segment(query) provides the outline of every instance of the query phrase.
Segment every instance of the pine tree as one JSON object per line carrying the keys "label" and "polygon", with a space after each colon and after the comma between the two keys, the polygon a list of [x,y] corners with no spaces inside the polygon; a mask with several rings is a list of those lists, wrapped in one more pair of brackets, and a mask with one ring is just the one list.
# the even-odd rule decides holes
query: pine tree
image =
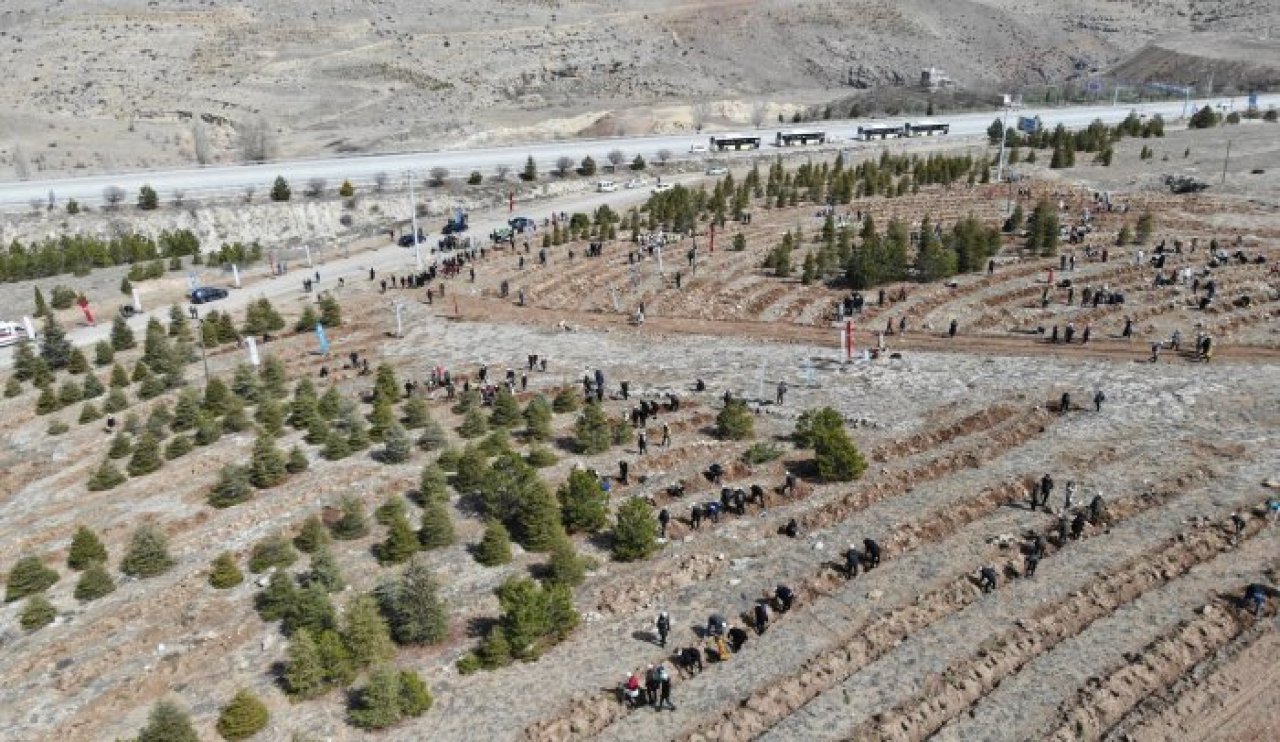
{"label": "pine tree", "polygon": [[35,408],[36,414],[41,415],[49,414],[56,411],[60,408],[57,395],[51,386],[45,386],[38,397]]}
{"label": "pine tree", "polygon": [[412,443],[407,432],[400,424],[393,422],[383,433],[384,448],[379,453],[378,459],[385,464],[397,464],[407,461],[412,451]]}
{"label": "pine tree", "polygon": [[128,373],[118,362],[113,365],[110,377],[110,387],[114,389],[123,389],[129,387],[131,382]]}
{"label": "pine tree", "polygon": [[646,558],[657,549],[657,522],[651,508],[643,499],[635,498],[629,500],[619,509],[614,530],[613,549],[614,558],[620,561],[634,561]]}
{"label": "pine tree", "polygon": [[311,515],[304,520],[298,534],[294,539],[294,546],[304,553],[314,553],[316,549],[327,545],[331,539],[328,531],[325,527],[323,522],[317,515]]}
{"label": "pine tree", "polygon": [[74,590],[74,597],[83,602],[93,601],[114,591],[116,587],[108,572],[102,564],[96,562],[89,565],[84,571]]}
{"label": "pine tree", "polygon": [[282,617],[281,630],[287,637],[299,630],[304,629],[314,633],[334,629],[336,625],[336,613],[326,587],[317,581],[306,581],[302,588],[296,592],[292,606]]}
{"label": "pine tree", "polygon": [[9,377],[5,384],[4,393],[4,398],[12,398],[21,395],[23,391],[22,383],[16,374]]}
{"label": "pine tree", "polygon": [[399,696],[401,713],[405,716],[416,717],[421,715],[430,709],[433,704],[433,700],[425,683],[417,673],[407,670],[399,670],[400,692]]}
{"label": "pine tree", "polygon": [[341,308],[337,300],[329,292],[325,292],[320,295],[317,302],[320,308],[320,323],[326,328],[335,328],[341,326],[342,322]]}
{"label": "pine tree", "polygon": [[585,578],[586,566],[585,560],[578,555],[571,540],[565,538],[557,541],[550,550],[550,558],[547,568],[547,579],[550,584],[563,585],[572,588],[582,583]]}
{"label": "pine tree", "polygon": [[262,393],[277,399],[283,399],[287,394],[287,371],[282,361],[274,355],[267,354],[263,359],[259,371],[260,389]]}
{"label": "pine tree", "polygon": [[496,566],[509,563],[512,557],[510,538],[506,528],[499,522],[495,520],[490,520],[487,525],[482,539],[475,549],[474,554],[479,563],[486,566]]}
{"label": "pine tree", "polygon": [[324,668],[319,650],[310,632],[304,629],[300,629],[291,636],[282,678],[285,691],[294,699],[307,699],[316,697],[325,691],[327,687]]}
{"label": "pine tree", "polygon": [[340,634],[354,664],[358,667],[364,667],[387,660],[394,656],[395,650],[385,621],[379,612],[376,601],[369,594],[356,595],[349,603],[343,617],[343,623]]}
{"label": "pine tree", "polygon": [[395,413],[391,402],[384,399],[375,398],[372,411],[369,417],[370,426],[369,435],[374,440],[382,440],[384,434],[392,425],[396,425]]}
{"label": "pine tree", "polygon": [[331,421],[336,419],[341,415],[346,404],[346,400],[343,398],[336,385],[331,385],[319,399],[317,406],[317,411],[321,418]]}
{"label": "pine tree", "polygon": [[456,539],[454,528],[448,509],[447,502],[433,497],[424,504],[421,519],[421,525],[418,535],[419,542],[423,549],[431,550],[452,545]]}
{"label": "pine tree", "polygon": [[86,373],[89,369],[89,363],[83,351],[78,348],[73,348],[70,353],[67,365],[67,372],[76,375]]}
{"label": "pine tree", "polygon": [[339,540],[353,540],[362,538],[368,534],[369,528],[363,502],[354,496],[348,496],[341,502],[342,516],[331,527],[333,537]]}
{"label": "pine tree", "polygon": [[418,539],[407,519],[403,513],[398,513],[389,520],[387,539],[376,548],[376,556],[381,564],[396,564],[404,562],[418,550],[419,546]]}
{"label": "pine tree", "polygon": [[244,403],[237,397],[231,396],[228,401],[228,408],[222,419],[221,426],[224,432],[233,433],[246,431],[252,426],[246,414]]}
{"label": "pine tree", "polygon": [[299,446],[295,445],[290,450],[286,463],[286,469],[288,473],[293,474],[301,473],[309,468],[309,460],[307,456]]}
{"label": "pine tree", "polygon": [[249,739],[267,726],[270,716],[268,709],[253,693],[246,689],[240,689],[232,699],[221,711],[216,726],[218,733],[228,741]]}
{"label": "pine tree", "polygon": [[428,562],[423,555],[413,556],[401,576],[382,582],[374,593],[383,615],[387,618],[394,640],[401,644],[435,644],[444,640],[448,633],[448,615],[445,605],[439,596],[439,588]]}
{"label": "pine tree", "polygon": [[94,399],[100,397],[106,391],[102,383],[94,373],[86,374],[82,389],[82,398],[87,399]]}
{"label": "pine tree", "polygon": [[130,438],[123,431],[119,431],[113,437],[107,455],[109,459],[120,459],[129,455],[132,451],[132,444]]}
{"label": "pine tree", "polygon": [[291,196],[291,189],[286,179],[282,176],[277,176],[270,192],[270,197],[272,201],[279,202],[285,202],[290,200]]}
{"label": "pine tree", "polygon": [[295,333],[307,333],[313,331],[316,325],[320,320],[314,309],[309,305],[304,308],[303,312],[294,324],[294,329]]}
{"label": "pine tree", "polygon": [[68,406],[81,400],[82,392],[82,387],[76,384],[70,379],[65,379],[59,387],[58,392],[58,401],[60,407]]}
{"label": "pine tree", "polygon": [[44,317],[50,313],[48,305],[39,286],[34,286],[34,307],[33,316],[36,318]]}
{"label": "pine tree", "polygon": [[255,439],[249,472],[250,482],[259,489],[265,489],[277,486],[285,481],[288,475],[285,456],[276,445],[274,439],[269,435],[260,435]]}
{"label": "pine tree", "polygon": [[390,364],[382,363],[377,369],[373,392],[373,397],[375,404],[379,401],[383,401],[394,404],[399,399],[399,384],[394,369]]}
{"label": "pine tree", "polygon": [[212,562],[208,580],[210,585],[216,589],[228,589],[243,583],[244,576],[235,561],[234,555],[230,552],[223,552]]}
{"label": "pine tree", "polygon": [[121,571],[127,575],[139,578],[147,578],[160,575],[172,568],[176,563],[168,553],[168,540],[162,531],[154,525],[144,524],[136,529],[132,534],[129,546],[121,563]]}
{"label": "pine tree", "polygon": [[336,685],[346,685],[354,679],[358,669],[351,656],[350,652],[339,635],[336,631],[324,631],[317,635],[316,642],[327,682]]}
{"label": "pine tree", "polygon": [[402,421],[405,427],[411,430],[424,428],[431,421],[431,417],[428,406],[423,398],[414,395],[402,407]]}
{"label": "pine tree", "polygon": [[280,571],[272,573],[265,588],[254,596],[254,607],[263,621],[274,621],[286,618],[295,608],[298,599],[297,590],[293,578],[289,573]]}
{"label": "pine tree", "polygon": [[272,398],[266,398],[256,407],[255,418],[263,434],[272,437],[280,437],[284,431],[284,413],[278,401]]}
{"label": "pine tree", "polygon": [[522,416],[518,403],[513,395],[505,390],[501,390],[494,399],[493,408],[489,421],[492,426],[499,428],[513,428],[521,422]]}
{"label": "pine tree", "polygon": [[72,539],[68,554],[67,565],[74,570],[83,570],[93,564],[106,562],[108,557],[105,547],[94,531],[83,525],[78,527]]}
{"label": "pine tree", "polygon": [[611,440],[609,425],[601,407],[598,403],[590,402],[584,409],[575,424],[575,438],[578,452],[584,455],[592,455],[605,452],[610,448]]}
{"label": "pine tree", "polygon": [[735,398],[728,401],[716,417],[716,435],[723,440],[747,440],[754,437],[754,417],[744,401]]}
{"label": "pine tree", "polygon": [[418,503],[424,504],[434,501],[448,502],[449,496],[447,485],[447,478],[445,472],[436,462],[425,464],[420,475],[417,491]]}
{"label": "pine tree", "polygon": [[123,317],[118,315],[113,318],[110,339],[110,343],[113,350],[118,352],[131,349],[136,347],[136,340],[133,332]]}
{"label": "pine tree", "polygon": [[232,404],[231,400],[232,396],[225,383],[219,377],[212,377],[205,387],[201,407],[212,414],[217,415],[225,415],[229,410]]}
{"label": "pine tree", "polygon": [[14,601],[43,591],[57,582],[60,577],[57,572],[43,564],[37,557],[27,556],[19,559],[11,569],[7,577],[5,599],[6,603]]}
{"label": "pine tree", "polygon": [[109,413],[114,413],[122,411],[128,407],[128,400],[123,390],[119,388],[112,388],[108,393],[103,408],[104,412]]}
{"label": "pine tree", "polygon": [[50,601],[43,594],[35,594],[27,600],[19,615],[19,622],[22,628],[29,632],[33,632],[53,622],[56,617],[56,610]]}
{"label": "pine tree", "polygon": [[552,434],[551,424],[552,414],[552,408],[544,395],[538,395],[529,402],[524,411],[523,415],[526,426],[526,435],[530,440],[544,442],[550,439]]}
{"label": "pine tree", "polygon": [[552,402],[552,408],[555,413],[569,413],[579,410],[579,399],[572,387],[564,387],[557,393]]}
{"label": "pine tree", "polygon": [[231,391],[239,397],[247,404],[254,404],[258,402],[260,387],[258,379],[252,366],[243,363],[238,365],[234,373],[231,385]]}
{"label": "pine tree", "polygon": [[[112,489],[125,481],[125,477],[109,459],[105,459],[91,476],[87,484],[88,491],[103,491]],[[129,439],[117,436],[116,440],[122,440],[127,444]]]}
{"label": "pine tree", "polygon": [[100,419],[103,415],[101,411],[91,402],[83,404],[78,420],[79,424],[85,424]]}
{"label": "pine tree", "polygon": [[351,449],[348,443],[348,439],[338,431],[334,430],[330,430],[327,434],[324,447],[322,450],[322,455],[326,460],[333,461],[342,459],[351,455]]}
{"label": "pine tree", "polygon": [[48,313],[45,317],[42,332],[39,338],[40,350],[40,357],[44,359],[51,369],[57,370],[67,367],[71,358],[73,347],[67,338],[65,332],[52,313]]}
{"label": "pine tree", "polygon": [[583,469],[571,470],[568,480],[557,492],[561,507],[564,526],[570,533],[579,532],[596,533],[604,528],[608,522],[608,499],[595,476]]}
{"label": "pine tree", "polygon": [[427,451],[434,451],[444,448],[447,443],[447,434],[439,423],[433,419],[427,421],[420,436],[417,441],[417,445]]}
{"label": "pine tree", "polygon": [[159,441],[155,434],[147,430],[141,437],[136,445],[127,467],[127,471],[131,477],[139,477],[153,472],[159,469],[163,463],[159,448]]}
{"label": "pine tree", "polygon": [[317,584],[323,587],[327,592],[334,593],[341,591],[345,586],[345,581],[337,564],[326,542],[316,546],[312,552],[309,571],[305,574],[305,579],[308,584]]}
{"label": "pine tree", "polygon": [[200,410],[200,398],[198,393],[193,389],[188,388],[181,391],[174,406],[173,417],[170,427],[174,432],[179,432],[191,430],[195,427],[196,418]]}
{"label": "pine tree", "polygon": [[153,708],[148,718],[148,723],[140,732],[134,742],[199,742],[199,737],[193,728],[186,712],[170,701],[160,701]]}
{"label": "pine tree", "polygon": [[32,380],[35,376],[38,359],[33,349],[33,343],[28,340],[22,340],[16,347],[13,364],[15,373],[14,377],[21,381]]}
{"label": "pine tree", "polygon": [[206,411],[201,410],[196,417],[194,442],[198,446],[207,446],[219,439],[223,431],[223,424],[217,418]]}
{"label": "pine tree", "polygon": [[479,409],[472,409],[467,411],[463,421],[458,428],[458,432],[463,438],[470,439],[476,438],[485,434],[488,430],[488,424],[486,419]]}
{"label": "pine tree", "polygon": [[374,518],[376,522],[382,525],[389,525],[396,517],[405,517],[407,514],[407,507],[406,502],[403,498],[396,495],[389,495],[382,504],[377,507],[374,512]]}
{"label": "pine tree", "polygon": [[264,572],[271,568],[284,569],[296,562],[298,555],[288,540],[279,533],[273,533],[254,544],[247,564],[251,572],[257,574]]}
{"label": "pine tree", "polygon": [[346,441],[349,448],[352,452],[365,450],[370,445],[370,439],[367,427],[363,419],[360,415],[353,412],[343,420],[343,424],[346,428],[348,432]]}
{"label": "pine tree", "polygon": [[378,667],[370,673],[367,684],[354,697],[349,713],[350,720],[356,726],[367,729],[382,729],[392,726],[402,718],[400,703],[400,681],[398,672],[392,667]]}

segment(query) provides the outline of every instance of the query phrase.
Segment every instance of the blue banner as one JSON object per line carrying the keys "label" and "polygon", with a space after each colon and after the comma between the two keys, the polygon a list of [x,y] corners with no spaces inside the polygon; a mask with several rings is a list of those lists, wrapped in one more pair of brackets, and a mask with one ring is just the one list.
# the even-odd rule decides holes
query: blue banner
{"label": "blue banner", "polygon": [[316,335],[318,339],[320,347],[320,352],[326,355],[329,351],[329,344],[322,324],[318,322],[315,328]]}

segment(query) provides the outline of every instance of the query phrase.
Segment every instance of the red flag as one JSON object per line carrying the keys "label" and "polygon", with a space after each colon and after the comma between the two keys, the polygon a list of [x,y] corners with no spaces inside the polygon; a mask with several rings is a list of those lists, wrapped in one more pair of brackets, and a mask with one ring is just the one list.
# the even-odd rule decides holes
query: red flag
{"label": "red flag", "polygon": [[712,255],[714,252],[715,225],[711,224],[709,231],[709,251]]}
{"label": "red flag", "polygon": [[844,336],[844,342],[846,353],[846,360],[851,360],[854,352],[854,327],[851,320],[846,320]]}
{"label": "red flag", "polygon": [[83,296],[79,298],[78,303],[89,325],[94,325],[94,319],[88,305],[88,301]]}

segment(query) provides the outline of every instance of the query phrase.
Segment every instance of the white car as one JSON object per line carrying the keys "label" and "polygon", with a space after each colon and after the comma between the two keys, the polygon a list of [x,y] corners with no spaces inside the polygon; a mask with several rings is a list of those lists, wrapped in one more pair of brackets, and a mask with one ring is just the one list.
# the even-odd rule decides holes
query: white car
{"label": "white car", "polygon": [[614,192],[618,189],[616,183],[612,181],[598,181],[597,188],[598,192]]}
{"label": "white car", "polygon": [[714,166],[706,168],[705,174],[709,176],[722,176],[728,174],[728,168],[721,166]]}
{"label": "white car", "polygon": [[652,188],[651,192],[656,194],[670,190],[673,186],[669,183],[658,183]]}
{"label": "white car", "polygon": [[625,181],[625,188],[630,189],[640,188],[647,184],[643,178],[633,178]]}
{"label": "white car", "polygon": [[699,143],[692,143],[689,149],[689,153],[706,153],[708,150],[707,145]]}

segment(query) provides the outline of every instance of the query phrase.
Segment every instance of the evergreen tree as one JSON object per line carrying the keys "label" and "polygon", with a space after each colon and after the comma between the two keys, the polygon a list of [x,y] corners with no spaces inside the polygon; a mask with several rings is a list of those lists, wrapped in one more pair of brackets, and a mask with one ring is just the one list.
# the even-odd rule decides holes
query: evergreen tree
{"label": "evergreen tree", "polygon": [[323,522],[317,515],[311,515],[304,520],[298,534],[294,539],[294,546],[304,553],[314,553],[317,549],[327,545],[331,539],[328,531],[325,527]]}
{"label": "evergreen tree", "polygon": [[479,409],[474,408],[467,411],[464,419],[458,429],[458,433],[464,438],[471,439],[484,435],[488,430],[488,424],[486,419]]}
{"label": "evergreen tree", "polygon": [[56,610],[50,601],[43,594],[37,594],[29,597],[19,615],[19,622],[22,628],[29,632],[33,632],[53,622],[56,617]]}
{"label": "evergreen tree", "polygon": [[259,369],[260,390],[262,393],[277,399],[283,399],[287,394],[287,371],[283,363],[278,357],[268,354],[262,359],[262,363]]}
{"label": "evergreen tree", "polygon": [[724,440],[747,440],[754,437],[754,417],[744,401],[734,398],[729,400],[718,414],[716,420],[716,430],[717,436]]}
{"label": "evergreen tree", "polygon": [[362,451],[369,447],[370,441],[368,430],[362,417],[354,411],[343,419],[343,425],[347,431],[347,445],[351,451]]}
{"label": "evergreen tree", "polygon": [[169,336],[179,340],[189,342],[193,340],[189,322],[186,314],[178,304],[172,304],[168,311],[169,322],[168,329]]}
{"label": "evergreen tree", "polygon": [[419,503],[424,504],[434,501],[447,502],[449,498],[447,487],[447,478],[443,469],[435,461],[424,466],[420,475],[417,493]]}
{"label": "evergreen tree", "polygon": [[48,305],[39,286],[34,286],[34,308],[33,317],[40,318],[50,314]]}
{"label": "evergreen tree", "polygon": [[384,729],[397,723],[402,717],[400,696],[401,692],[399,674],[393,667],[378,667],[370,673],[367,684],[354,697],[349,713],[350,720],[354,725],[366,729]]}
{"label": "evergreen tree", "polygon": [[296,445],[291,448],[285,465],[288,473],[293,474],[300,473],[309,469],[309,460],[307,456],[299,446]]}
{"label": "evergreen tree", "polygon": [[99,397],[105,392],[105,388],[95,374],[90,373],[86,374],[82,389],[82,398],[87,399],[94,399]]}
{"label": "evergreen tree", "polygon": [[194,441],[197,446],[207,446],[219,439],[223,431],[223,425],[217,418],[206,411],[201,410],[196,417]]}
{"label": "evergreen tree", "polygon": [[273,202],[286,202],[290,200],[291,196],[291,189],[286,179],[282,176],[277,176],[270,192],[270,197]]}
{"label": "evergreen tree", "polygon": [[274,437],[280,437],[284,431],[284,413],[278,401],[273,398],[266,398],[256,407],[255,418],[263,435]]}
{"label": "evergreen tree", "polygon": [[136,347],[136,341],[132,330],[122,316],[117,315],[113,318],[110,339],[110,344],[114,351],[122,351],[131,349]]}
{"label": "evergreen tree", "polygon": [[127,372],[118,362],[113,365],[110,377],[110,387],[114,389],[123,389],[130,386],[131,381]]}
{"label": "evergreen tree", "polygon": [[232,395],[224,382],[219,377],[212,377],[205,386],[203,398],[201,405],[203,409],[215,415],[224,415],[229,411],[232,404]]}
{"label": "evergreen tree", "polygon": [[16,375],[9,377],[4,388],[4,398],[12,398],[21,395],[23,391],[22,382]]}
{"label": "evergreen tree", "polygon": [[320,321],[323,326],[330,329],[338,327],[342,325],[342,319],[341,308],[337,300],[328,292],[324,292],[319,297],[317,302],[320,309]]}
{"label": "evergreen tree", "polygon": [[493,409],[488,422],[493,426],[499,428],[513,428],[521,422],[522,416],[518,403],[513,395],[504,389],[498,392],[493,404]]}
{"label": "evergreen tree", "polygon": [[424,399],[414,395],[402,405],[402,422],[405,428],[412,430],[424,428],[431,420],[429,409]]}
{"label": "evergreen tree", "polygon": [[319,321],[319,317],[311,306],[307,305],[304,309],[303,312],[296,321],[294,325],[294,331],[299,334],[312,332]]}
{"label": "evergreen tree", "polygon": [[94,531],[83,525],[78,527],[72,539],[68,554],[67,565],[74,570],[83,570],[93,564],[106,563],[108,556],[105,547]]}
{"label": "evergreen tree", "polygon": [[33,348],[33,343],[28,340],[18,342],[14,356],[14,377],[20,381],[32,380],[35,376],[38,359]]}
{"label": "evergreen tree", "polygon": [[68,373],[75,375],[86,373],[89,369],[89,364],[87,358],[79,348],[72,348],[68,359],[67,368]]}
{"label": "evergreen tree", "polygon": [[401,575],[383,582],[374,593],[382,612],[389,624],[393,639],[399,644],[436,644],[448,637],[448,617],[445,605],[438,595],[439,587],[424,556],[419,555],[412,558]]}
{"label": "evergreen tree", "polygon": [[85,424],[101,418],[103,413],[92,403],[88,401],[82,408],[78,420],[79,424]]}
{"label": "evergreen tree", "polygon": [[250,365],[242,363],[236,367],[231,385],[231,391],[239,397],[247,404],[254,404],[259,401],[260,385],[256,374]]}
{"label": "evergreen tree", "polygon": [[368,534],[369,528],[363,502],[354,496],[347,496],[341,502],[342,516],[331,527],[333,537],[339,540],[353,540],[362,538]]}
{"label": "evergreen tree", "polygon": [[74,590],[74,597],[78,600],[84,602],[92,601],[111,593],[117,588],[105,567],[100,563],[95,562],[89,565],[84,571]]}
{"label": "evergreen tree", "polygon": [[376,556],[381,564],[396,564],[404,562],[419,549],[419,543],[416,535],[404,514],[400,513],[390,519],[386,540],[376,547]]}
{"label": "evergreen tree", "polygon": [[223,552],[212,562],[208,580],[210,585],[216,589],[229,589],[242,583],[244,578],[242,573],[235,561],[234,555],[230,552]]}
{"label": "evergreen tree", "polygon": [[529,449],[526,455],[525,459],[528,464],[536,468],[544,468],[556,464],[558,459],[551,449],[544,445],[533,445]]}
{"label": "evergreen tree", "polygon": [[88,480],[87,487],[89,491],[103,491],[112,489],[125,481],[125,477],[109,459],[104,459]]}
{"label": "evergreen tree", "polygon": [[82,386],[75,384],[71,379],[67,379],[62,382],[58,389],[58,401],[60,407],[68,406],[81,400],[82,392]]}
{"label": "evergreen tree", "polygon": [[327,588],[321,582],[308,580],[301,589],[296,592],[292,606],[282,615],[281,630],[287,637],[302,629],[316,633],[334,629],[336,625],[336,613],[329,597]]}
{"label": "evergreen tree", "polygon": [[552,412],[551,405],[543,395],[539,395],[530,400],[523,413],[523,417],[526,425],[526,435],[530,440],[544,442],[550,439],[552,434],[551,424]]}
{"label": "evergreen tree", "polygon": [[43,564],[37,557],[27,556],[19,559],[10,570],[7,579],[6,586],[5,603],[12,602],[31,595],[42,592],[57,582],[60,577],[57,572]]}
{"label": "evergreen tree", "polygon": [[51,369],[57,370],[67,367],[71,358],[73,347],[67,338],[65,332],[52,313],[47,313],[44,319],[43,329],[39,338],[40,348],[40,355]]}
{"label": "evergreen tree", "polygon": [[139,578],[147,578],[157,576],[166,572],[176,564],[168,552],[168,539],[158,527],[150,524],[145,524],[136,528],[132,535],[129,546],[121,563],[121,571],[127,575]]}
{"label": "evergreen tree", "polygon": [[437,421],[433,419],[427,421],[423,428],[423,431],[417,441],[417,445],[427,451],[432,451],[444,448],[447,442],[447,434]]}
{"label": "evergreen tree", "polygon": [[358,667],[366,667],[389,659],[394,656],[395,650],[385,621],[379,612],[377,604],[372,595],[362,594],[354,597],[347,605],[340,634],[354,664]]}
{"label": "evergreen tree", "polygon": [[564,585],[543,586],[527,578],[511,577],[497,589],[502,614],[498,623],[513,657],[526,660],[536,659],[546,644],[563,638],[575,627],[579,619],[572,607],[572,595]]}
{"label": "evergreen tree", "polygon": [[316,642],[327,682],[334,685],[346,685],[354,679],[358,669],[340,635],[335,631],[324,631],[316,636]]}
{"label": "evergreen tree", "polygon": [[131,477],[138,477],[154,472],[162,466],[163,461],[160,454],[159,441],[154,433],[147,431],[141,436],[136,445],[127,467],[128,472]]}
{"label": "evergreen tree", "polygon": [[374,518],[377,523],[384,525],[389,525],[396,517],[405,517],[407,514],[407,506],[404,499],[396,495],[389,495],[382,504],[377,507],[374,512]]}
{"label": "evergreen tree", "polygon": [[578,452],[585,455],[601,454],[609,449],[611,442],[611,436],[608,422],[600,405],[594,401],[587,404],[575,424],[575,438]]}
{"label": "evergreen tree", "polygon": [[552,408],[555,413],[565,413],[574,412],[579,409],[579,398],[572,387],[564,387],[557,393],[552,402]]}
{"label": "evergreen tree", "polygon": [[1137,221],[1136,234],[1136,240],[1138,244],[1145,244],[1149,242],[1154,232],[1154,216],[1148,211],[1142,214]]}
{"label": "evergreen tree", "polygon": [[325,691],[327,687],[324,667],[318,647],[310,632],[305,629],[300,629],[291,636],[282,678],[286,693],[296,699],[307,699],[316,697]]}
{"label": "evergreen tree", "polygon": [[266,587],[254,596],[254,607],[263,621],[272,621],[284,619],[294,610],[298,600],[297,590],[293,577],[286,572],[277,571],[271,574]]}
{"label": "evergreen tree", "polygon": [[596,533],[604,528],[608,521],[608,499],[596,476],[583,469],[573,469],[568,479],[558,492],[564,526],[570,533],[579,532]]}
{"label": "evergreen tree", "polygon": [[228,400],[227,410],[222,419],[222,428],[225,432],[232,433],[246,431],[252,426],[246,414],[244,404],[238,397],[231,396]]}
{"label": "evergreen tree", "polygon": [[561,585],[572,588],[581,584],[585,578],[586,566],[585,560],[578,555],[571,540],[565,538],[557,541],[550,550],[550,557],[547,567],[547,579],[550,584]]}
{"label": "evergreen tree", "polygon": [[375,398],[372,411],[369,417],[370,426],[369,435],[374,440],[382,440],[384,433],[393,425],[398,425],[392,404],[384,398]]}
{"label": "evergreen tree", "polygon": [[634,561],[646,558],[657,549],[657,522],[651,507],[642,498],[634,498],[629,500],[619,509],[614,530],[613,549],[614,558],[620,561]]}
{"label": "evergreen tree", "polygon": [[199,737],[193,728],[186,712],[171,701],[160,701],[153,708],[148,718],[147,725],[142,729],[134,742],[199,742]]}
{"label": "evergreen tree", "polygon": [[197,416],[200,410],[200,398],[198,393],[193,389],[188,388],[181,391],[178,396],[175,404],[172,421],[170,427],[175,433],[193,429],[195,425]]}
{"label": "evergreen tree", "polygon": [[128,407],[128,401],[123,389],[113,387],[108,393],[102,410],[107,413],[114,413],[122,411]]}
{"label": "evergreen tree", "polygon": [[425,683],[417,673],[407,670],[399,670],[400,690],[400,711],[404,716],[417,717],[429,710],[433,704],[433,700]]}
{"label": "evergreen tree", "polygon": [[253,693],[246,689],[240,689],[228,704],[222,708],[216,726],[217,731],[224,739],[229,741],[249,739],[267,726],[270,716],[268,709]]}
{"label": "evergreen tree", "polygon": [[274,567],[282,570],[292,565],[297,560],[298,555],[288,540],[281,533],[274,533],[265,537],[254,545],[249,558],[248,566],[251,572],[256,574],[264,572]]}
{"label": "evergreen tree", "polygon": [[429,550],[445,547],[453,544],[456,539],[455,532],[446,501],[440,499],[432,498],[425,502],[421,519],[421,526],[417,537],[422,548]]}
{"label": "evergreen tree", "polygon": [[399,400],[399,384],[394,369],[391,365],[384,363],[377,368],[373,392],[374,402],[382,401],[392,404]]}
{"label": "evergreen tree", "polygon": [[335,385],[331,385],[319,399],[317,406],[317,413],[325,420],[335,420],[341,415],[346,404],[346,400],[342,396]]}
{"label": "evergreen tree", "polygon": [[288,475],[285,456],[276,445],[274,439],[268,435],[259,435],[255,440],[249,472],[250,482],[256,487],[262,489],[274,487],[284,482]]}
{"label": "evergreen tree", "polygon": [[334,593],[341,591],[345,586],[345,581],[331,551],[326,542],[318,545],[312,551],[309,569],[305,576],[307,584],[316,584],[324,588],[327,592]]}
{"label": "evergreen tree", "polygon": [[329,430],[326,436],[324,448],[322,450],[322,456],[327,460],[331,461],[340,460],[349,456],[351,452],[347,437],[335,430]]}
{"label": "evergreen tree", "polygon": [[45,386],[41,391],[37,399],[35,410],[37,415],[42,415],[49,414],[58,410],[60,406],[57,395],[51,386]]}
{"label": "evergreen tree", "polygon": [[512,557],[510,537],[508,531],[499,521],[492,520],[487,523],[482,539],[475,549],[474,554],[479,563],[486,566],[496,566],[510,562]]}

